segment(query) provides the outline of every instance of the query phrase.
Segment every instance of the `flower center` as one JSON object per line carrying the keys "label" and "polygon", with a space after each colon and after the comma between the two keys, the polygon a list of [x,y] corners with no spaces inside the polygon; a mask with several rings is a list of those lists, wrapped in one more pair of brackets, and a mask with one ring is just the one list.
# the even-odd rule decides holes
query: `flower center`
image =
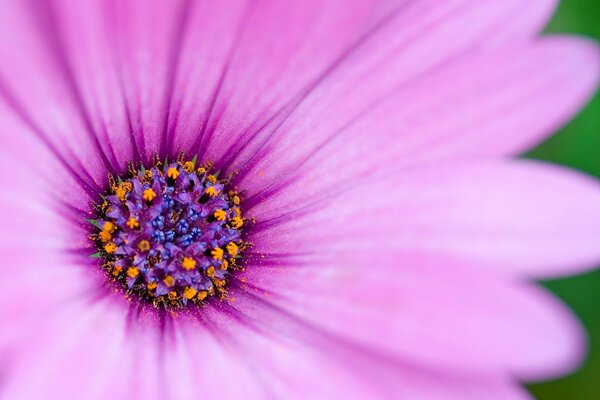
{"label": "flower center", "polygon": [[111,281],[119,284],[129,298],[133,297],[157,307],[170,308],[188,307],[192,304],[200,305],[209,298],[215,296],[222,299],[226,296],[227,279],[239,267],[240,254],[248,245],[242,241],[243,226],[249,221],[243,219],[240,208],[240,196],[236,191],[227,189],[228,179],[218,179],[218,173],[211,173],[211,164],[197,166],[195,160],[183,162],[180,158],[178,162],[167,164],[156,160],[151,168],[136,168],[130,163],[128,175],[116,178],[109,176],[109,187],[102,197],[102,203],[95,205],[96,218],[91,221],[97,229],[90,237],[99,251],[93,256],[101,258],[101,266]]}

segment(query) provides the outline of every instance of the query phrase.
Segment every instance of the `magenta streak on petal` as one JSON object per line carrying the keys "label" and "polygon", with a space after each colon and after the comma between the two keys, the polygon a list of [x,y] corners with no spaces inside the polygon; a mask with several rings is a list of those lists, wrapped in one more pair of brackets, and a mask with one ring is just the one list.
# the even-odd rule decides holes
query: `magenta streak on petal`
{"label": "magenta streak on petal", "polygon": [[65,52],[64,44],[57,26],[54,11],[50,2],[36,2],[36,4],[30,4],[31,12],[31,16],[35,18],[33,25],[39,28],[43,36],[47,38],[52,52],[57,56],[57,60],[74,99],[80,115],[83,119],[87,134],[97,151],[99,156],[107,171],[112,172],[116,172],[118,163],[115,152],[109,140],[102,141],[109,147],[111,158],[110,160],[103,147],[98,136],[93,128],[88,111],[83,101],[80,89],[77,84],[70,64]]}
{"label": "magenta streak on petal", "polygon": [[[381,364],[407,370],[419,370],[424,373],[436,374],[441,372],[392,356],[368,345],[357,342],[349,338],[345,338],[331,332],[265,298],[246,289],[247,285],[236,285],[233,281],[232,289],[236,296],[244,297],[243,301],[250,303],[250,308],[243,305],[239,307],[226,303],[215,303],[221,311],[231,316],[251,329],[275,339],[288,337],[315,345],[316,348],[326,348],[336,353],[342,352],[349,353],[354,353],[364,360],[369,360],[377,364]],[[275,329],[268,323],[272,320],[280,321]],[[259,293],[264,289],[260,288]]]}
{"label": "magenta streak on petal", "polygon": [[[312,92],[335,72],[341,65],[367,42],[387,25],[393,21],[395,17],[401,14],[411,4],[405,3],[396,8],[380,20],[377,24],[360,37],[353,43],[328,67],[306,88],[300,93],[293,98],[285,105],[270,119],[256,131],[249,134],[246,138],[243,143],[234,143],[225,154],[229,154],[229,157],[221,165],[223,169],[228,169],[242,151],[255,137],[269,126],[274,121],[275,125],[271,131],[254,152],[241,170],[237,178],[242,179],[246,171],[250,170],[252,165],[252,160],[257,160],[257,156],[267,143],[271,141],[277,131]],[[397,51],[401,51],[404,47],[418,39],[420,36],[420,32],[416,32],[413,36],[409,36],[405,42],[400,44]],[[451,15],[444,15],[430,22],[428,26],[433,26],[439,23],[446,18],[451,18]],[[449,11],[453,12],[458,12],[462,7],[457,8]],[[285,114],[282,117],[276,120],[281,114]],[[382,59],[382,64],[386,61]],[[244,136],[239,140],[243,140]]]}
{"label": "magenta streak on petal", "polygon": [[[353,183],[348,181],[336,187],[334,192],[328,192],[321,196],[307,203],[279,214],[269,219],[262,219],[248,229],[248,233],[256,233],[273,227],[286,222],[292,219],[298,218],[313,213],[318,210],[326,208],[330,201],[353,190],[357,190],[356,186],[352,184]],[[251,210],[252,208],[260,203],[255,197],[246,205],[245,211]],[[274,193],[284,188],[286,183],[293,183],[290,181],[285,181],[283,186],[277,188]]]}
{"label": "magenta streak on petal", "polygon": [[[208,318],[206,313],[197,313],[193,316],[200,325],[207,331],[216,342],[220,348],[226,350],[228,355],[230,355],[238,360],[244,371],[251,375],[254,381],[260,387],[265,398],[270,398],[277,399],[271,393],[271,384],[261,376],[251,363],[251,359],[241,354],[241,344],[238,337],[234,334],[222,328],[214,321]],[[205,349],[197,349],[195,345],[191,350],[195,353],[193,359],[202,359],[205,355]],[[183,333],[188,341],[192,341],[197,338],[191,336],[197,332],[190,333],[190,329],[182,329]],[[271,395],[266,396],[267,392]]]}
{"label": "magenta streak on petal", "polygon": [[[206,135],[207,126],[211,119],[218,98],[224,83],[231,64],[231,60],[232,60],[237,48],[237,46],[241,41],[240,39],[245,28],[245,24],[252,9],[251,3],[248,4],[242,13],[235,31],[235,40],[233,40],[231,46],[228,50],[227,56],[216,86],[215,87],[209,103],[207,111],[199,135],[193,143],[190,149],[191,154],[198,154],[199,159],[203,159],[207,146],[210,141],[211,135]],[[212,126],[216,126],[216,122],[214,122]]]}
{"label": "magenta streak on petal", "polygon": [[[460,79],[479,69],[488,70],[488,66],[495,65],[497,61],[506,58],[512,60],[506,64],[506,75],[491,74],[493,78],[484,79],[478,84],[476,80],[468,79],[464,82],[454,83],[454,89],[449,93],[442,94],[442,99],[455,97],[458,101],[464,97],[458,88],[463,88],[466,93],[477,90],[478,96],[482,96],[487,91],[494,91],[495,87],[513,88],[510,103],[506,100],[499,105],[490,104],[495,112],[491,113],[473,112],[469,122],[458,126],[451,124],[446,128],[444,122],[451,113],[447,112],[437,115],[441,120],[439,129],[434,123],[425,124],[424,130],[435,132],[425,136],[415,144],[409,146],[410,150],[405,149],[405,153],[415,154],[417,161],[444,158],[444,152],[457,154],[463,147],[471,155],[476,151],[483,156],[489,154],[490,150],[476,150],[468,140],[474,133],[461,137],[460,131],[469,128],[474,132],[479,125],[483,138],[492,138],[486,125],[478,124],[488,115],[494,116],[504,109],[516,122],[508,126],[525,126],[524,130],[531,132],[531,136],[539,138],[540,134],[535,132],[550,131],[549,126],[554,124],[543,124],[548,118],[533,119],[532,123],[525,125],[524,118],[532,107],[537,107],[535,114],[538,115],[545,106],[551,109],[558,109],[552,114],[556,121],[562,121],[589,96],[595,73],[590,73],[597,64],[597,56],[592,60],[593,47],[573,39],[555,38],[546,38],[529,45],[514,46],[496,54],[478,56],[466,61],[461,61],[452,65],[446,65],[444,69],[419,80],[417,84],[397,91],[406,93],[402,95],[406,99],[411,97],[411,93],[429,92],[422,83],[429,82],[427,87],[440,87],[435,84],[456,77]],[[294,170],[279,174],[281,178],[275,180],[257,193],[247,199],[249,208],[297,181],[300,177],[299,172],[309,159],[318,153],[324,154],[329,150],[336,150],[330,140],[314,146],[314,150],[294,164]],[[589,67],[581,69],[578,85],[571,84],[572,92],[565,91],[566,77],[577,69],[558,60],[570,60],[576,65],[578,60]],[[536,66],[542,65],[544,60],[557,68],[549,69],[543,74],[534,74]],[[565,96],[547,96],[541,101],[535,101],[543,93],[554,87]],[[522,130],[515,129],[513,142],[519,143],[517,148],[523,148],[522,143],[532,141],[519,139],[517,133]],[[466,104],[469,109],[476,110],[475,103],[476,96],[469,96]],[[352,120],[328,138],[332,139],[343,131],[350,128]],[[517,84],[527,76],[540,76],[539,80],[529,79],[527,84]],[[513,145],[507,149],[499,148],[500,155],[516,147]],[[440,97],[433,89],[429,97],[435,98]],[[496,86],[490,87],[489,81],[493,82],[501,79]],[[478,139],[476,143],[485,144],[485,139]],[[480,109],[486,109],[484,98]],[[498,94],[498,99],[506,96]],[[498,147],[507,145],[494,146],[494,142],[491,147]],[[374,102],[372,109],[377,109]],[[492,128],[491,132],[500,131]],[[490,74],[482,73],[482,77]]]}
{"label": "magenta streak on petal", "polygon": [[[363,107],[362,112],[358,112],[341,128],[323,140],[323,143],[315,146],[315,150],[301,162],[302,165],[309,161],[309,159],[324,149],[326,144],[332,141],[346,129],[356,122],[360,121],[364,114],[393,95],[399,92],[402,88],[424,76],[437,70],[443,69],[445,65],[455,59],[459,59],[461,55],[468,53],[471,48],[467,47],[449,58],[440,61],[421,71],[374,100],[369,104]],[[273,138],[277,132],[285,122],[304,100],[306,100],[314,88],[328,76],[323,76],[305,93],[298,98],[296,103],[292,105],[290,110],[281,123],[274,127],[273,129],[258,147],[254,154],[252,154],[236,178],[236,182],[242,180],[245,176],[260,159],[259,155],[269,150],[266,146]],[[238,151],[229,158],[226,167],[228,167],[240,153],[244,146],[248,145],[255,135],[259,134],[271,121],[268,121],[264,126],[248,138],[248,139],[242,146],[238,147]],[[412,43],[421,36],[419,31],[402,43],[393,51],[398,54],[407,46]],[[453,16],[443,15],[439,19],[431,21],[424,29],[434,26],[444,19],[451,18]],[[496,26],[490,26],[489,31],[494,33]],[[298,176],[299,168],[294,168],[293,172]],[[278,191],[280,189],[276,189],[268,192],[270,194]],[[381,60],[380,65],[382,65],[388,60]],[[333,72],[334,66],[332,66],[332,70],[326,72],[326,74]],[[283,184],[277,181],[272,184]],[[377,64],[373,69],[377,70]],[[282,183],[286,185],[292,182]],[[451,10],[454,12],[460,11],[458,10]]]}
{"label": "magenta streak on petal", "polygon": [[[0,95],[6,100],[8,104],[16,113],[23,122],[30,128],[32,133],[41,140],[48,149],[66,169],[69,173],[77,182],[90,198],[94,198],[100,189],[93,183],[94,181],[85,168],[82,167],[78,159],[73,156],[68,157],[76,162],[76,170],[56,148],[54,144],[48,139],[44,132],[28,115],[18,100],[13,95],[2,77],[0,75]],[[87,180],[82,177],[78,171],[82,172]]]}
{"label": "magenta streak on petal", "polygon": [[[404,86],[420,77],[437,69],[441,69],[450,61],[458,57],[467,51],[463,49],[462,51],[449,58],[444,60],[413,76],[407,81],[402,83],[391,91],[374,100],[368,107],[363,107],[363,112],[357,112],[351,120],[347,122],[345,126],[340,129],[324,140],[324,144],[331,142],[337,136],[354,123],[361,120],[363,114],[370,110],[372,106],[382,102],[388,97],[396,93]],[[263,142],[242,168],[235,180],[239,182],[249,170],[251,170],[254,164],[260,160],[260,157],[257,157],[261,151],[264,153],[269,151],[269,147],[265,147],[266,143],[270,141],[274,135],[276,131],[280,129],[281,124],[278,124]],[[267,195],[275,193],[285,186],[293,182],[281,182],[281,178],[273,182],[269,187],[265,188],[267,192],[259,197],[262,198]],[[316,150],[306,157],[302,163],[306,163],[310,158],[319,152],[323,152],[324,145],[315,146]],[[228,160],[233,163],[231,159],[238,156],[243,147],[239,147],[238,152]],[[300,169],[294,168],[293,173],[298,173]],[[275,185],[282,185],[278,188],[271,188]],[[400,46],[400,50],[411,41],[409,40],[404,46]],[[492,25],[489,29],[491,33],[494,28]],[[246,145],[250,142],[251,138],[246,141]],[[287,172],[281,174],[284,178]],[[255,135],[265,127],[263,126]],[[295,108],[290,111],[291,115]],[[435,20],[431,25],[436,24]]]}
{"label": "magenta streak on petal", "polygon": [[[118,42],[116,33],[114,29],[107,29],[110,35],[110,42],[114,59],[116,73],[120,94],[123,101],[123,106],[125,113],[129,139],[132,146],[134,159],[138,160],[145,164],[149,162],[149,159],[145,153],[145,142],[143,132],[139,132],[139,136],[135,134],[132,122],[132,117],[131,108],[126,98],[125,79],[123,75],[123,64],[118,47]],[[115,20],[116,18],[115,2],[107,2],[107,12],[110,16],[109,20]],[[142,152],[139,151],[141,147]]]}
{"label": "magenta streak on petal", "polygon": [[[333,72],[354,52],[364,43],[390,22],[397,15],[407,7],[408,3],[403,3],[381,19],[370,29],[358,38],[336,59],[306,88],[294,97],[268,120],[256,131],[242,136],[237,143],[232,144],[225,154],[229,154],[228,158],[220,162],[220,166],[227,171],[235,159],[249,142],[259,133],[269,126],[275,120],[276,127],[267,137],[261,146],[267,143],[277,130],[293,112],[312,91]],[[257,154],[255,153],[251,158]]]}
{"label": "magenta streak on petal", "polygon": [[166,155],[175,156],[175,154],[170,154],[168,147],[172,140],[171,129],[169,129],[169,123],[171,119],[170,113],[174,87],[177,75],[177,66],[179,61],[183,39],[189,22],[189,15],[193,12],[192,7],[194,3],[190,0],[186,0],[184,3],[178,16],[177,28],[170,42],[174,44],[171,47],[171,54],[168,55],[167,82],[165,90],[165,102],[164,106],[160,112],[164,115],[162,124],[160,146],[159,153],[163,159]]}
{"label": "magenta streak on petal", "polygon": [[[218,123],[220,116],[214,119],[210,125],[211,129],[206,136],[206,128],[211,119],[215,105],[228,72],[231,61],[238,47],[234,46],[230,50],[216,89],[210,103],[208,114],[203,124],[202,132],[191,148],[193,153],[198,153],[201,159],[204,154],[212,138],[212,135]],[[246,142],[248,142],[254,135],[262,130],[272,120],[281,112],[285,110],[287,106],[284,106],[254,133],[250,133],[254,126],[249,126],[242,135],[242,137],[236,140],[224,154],[228,154],[232,152],[236,146],[240,152],[244,145],[241,141],[247,136]],[[242,23],[249,19],[248,15],[253,10],[249,7],[242,15],[244,16],[240,19],[240,24],[236,32],[236,40],[232,43],[236,44],[240,43],[243,31],[246,26]],[[227,164],[220,161],[219,166],[225,169],[229,168]],[[224,113],[224,110],[219,110],[221,115]],[[330,68],[334,68],[332,65]]]}

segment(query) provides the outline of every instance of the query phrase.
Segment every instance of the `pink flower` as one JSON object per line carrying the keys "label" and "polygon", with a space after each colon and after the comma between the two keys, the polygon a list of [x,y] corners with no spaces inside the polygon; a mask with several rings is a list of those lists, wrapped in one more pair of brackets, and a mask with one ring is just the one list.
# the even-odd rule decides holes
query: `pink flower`
{"label": "pink flower", "polygon": [[0,316],[0,399],[253,399],[278,398],[527,399],[518,382],[555,377],[576,368],[584,353],[584,335],[576,320],[563,305],[532,283],[533,279],[582,271],[600,260],[600,188],[597,182],[562,168],[510,158],[546,138],[577,111],[595,90],[600,62],[597,46],[577,38],[538,36],[555,5],[553,0],[409,0],[197,1],[154,0],[5,1],[0,4],[1,249]]}

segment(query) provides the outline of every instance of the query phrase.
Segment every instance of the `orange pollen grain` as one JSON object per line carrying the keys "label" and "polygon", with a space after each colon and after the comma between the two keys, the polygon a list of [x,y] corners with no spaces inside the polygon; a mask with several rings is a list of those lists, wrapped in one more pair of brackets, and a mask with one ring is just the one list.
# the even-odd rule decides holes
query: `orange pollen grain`
{"label": "orange pollen grain", "polygon": [[184,257],[182,261],[182,265],[184,269],[188,270],[192,270],[196,268],[196,262],[193,258],[189,257]]}
{"label": "orange pollen grain", "polygon": [[127,226],[131,229],[135,229],[139,227],[139,223],[136,218],[132,217],[131,216],[127,222]]}
{"label": "orange pollen grain", "polygon": [[212,255],[214,259],[221,260],[223,259],[224,251],[220,248],[218,247],[211,251],[211,255]]}
{"label": "orange pollen grain", "polygon": [[197,290],[191,287],[188,287],[184,290],[183,297],[189,300],[195,297],[197,293]]}
{"label": "orange pollen grain", "polygon": [[210,266],[206,271],[206,275],[211,278],[214,277],[215,273],[215,270],[214,266]]}
{"label": "orange pollen grain", "polygon": [[154,190],[150,188],[143,191],[143,200],[147,201],[151,201],[155,199],[157,196],[157,194],[153,191]]}
{"label": "orange pollen grain", "polygon": [[231,243],[227,244],[226,248],[229,254],[233,257],[235,257],[238,253],[239,249],[237,245],[233,242],[229,242]]}
{"label": "orange pollen grain", "polygon": [[188,173],[191,173],[194,169],[194,163],[190,161],[188,161],[183,164],[183,166],[184,170]]}
{"label": "orange pollen grain", "polygon": [[105,243],[109,241],[111,238],[111,233],[105,230],[102,230],[98,235],[99,239],[103,242]]}
{"label": "orange pollen grain", "polygon": [[214,216],[217,220],[222,221],[223,221],[226,219],[227,213],[223,210],[220,209],[214,212]]}
{"label": "orange pollen grain", "polygon": [[138,249],[143,252],[150,250],[150,245],[149,241],[145,240],[141,240],[138,245]]}
{"label": "orange pollen grain", "polygon": [[201,301],[205,299],[208,295],[208,292],[206,291],[200,291],[197,295],[197,299]]}
{"label": "orange pollen grain", "polygon": [[134,267],[129,267],[127,271],[127,276],[131,278],[135,278],[138,276],[140,272],[138,268]]}
{"label": "orange pollen grain", "polygon": [[104,246],[104,249],[107,253],[112,254],[116,251],[117,247],[114,243],[110,242]]}
{"label": "orange pollen grain", "polygon": [[177,168],[173,167],[170,167],[167,172],[167,176],[172,179],[177,179],[178,175],[179,177],[179,172]]}
{"label": "orange pollen grain", "polygon": [[238,229],[242,227],[243,225],[243,219],[239,217],[234,217],[231,221],[231,225],[234,229]]}
{"label": "orange pollen grain", "polygon": [[169,287],[171,287],[175,284],[175,280],[171,275],[167,275],[163,280],[164,284]]}

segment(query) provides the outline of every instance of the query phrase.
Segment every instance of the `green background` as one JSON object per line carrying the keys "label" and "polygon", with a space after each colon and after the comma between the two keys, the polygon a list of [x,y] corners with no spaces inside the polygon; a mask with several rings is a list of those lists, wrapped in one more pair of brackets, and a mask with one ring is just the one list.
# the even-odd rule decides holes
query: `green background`
{"label": "green background", "polygon": [[[582,368],[575,373],[559,380],[530,385],[531,392],[540,400],[564,399],[569,400],[591,400],[600,399],[600,271],[565,279],[543,282],[546,286],[568,303],[581,319],[589,334],[590,342],[590,354]],[[600,94],[596,94],[594,98],[581,114],[557,134],[525,156],[544,160],[569,166],[588,173],[600,178]],[[552,33],[572,33],[594,38],[600,41],[600,0],[562,0],[557,12],[546,31]]]}

